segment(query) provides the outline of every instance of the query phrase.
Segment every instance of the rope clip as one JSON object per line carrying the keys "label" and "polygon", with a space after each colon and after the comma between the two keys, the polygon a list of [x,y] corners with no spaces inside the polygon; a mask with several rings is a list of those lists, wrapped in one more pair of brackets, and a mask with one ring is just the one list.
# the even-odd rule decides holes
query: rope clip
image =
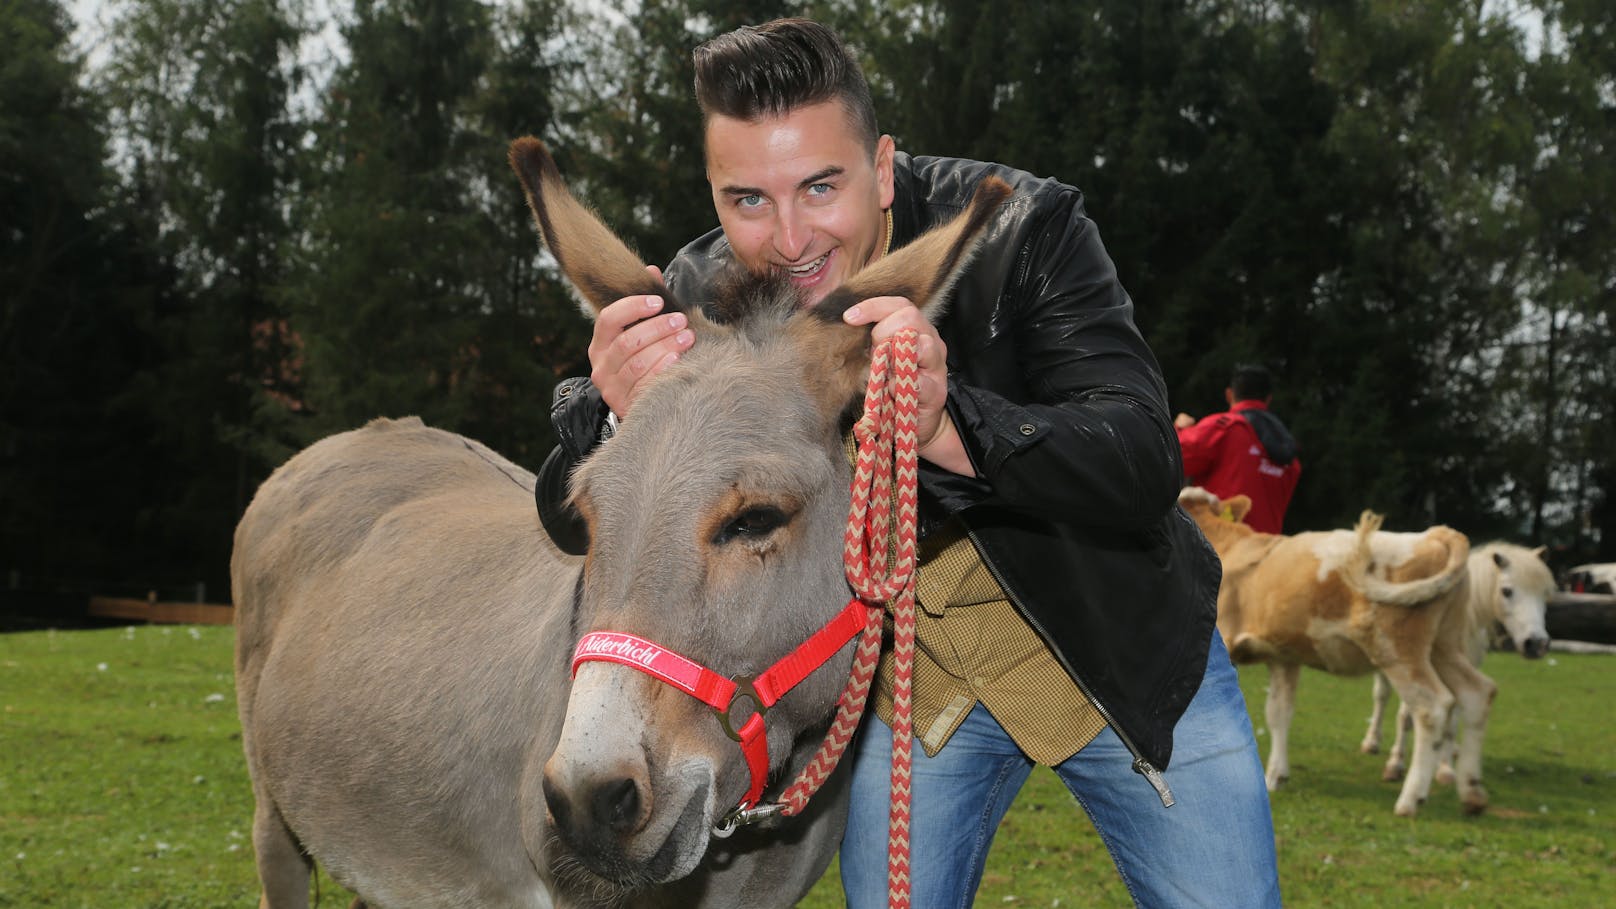
{"label": "rope clip", "polygon": [[786,809],[783,803],[765,803],[750,807],[738,806],[727,814],[713,827],[712,834],[718,838],[727,838],[733,834],[738,827],[758,823],[779,815]]}

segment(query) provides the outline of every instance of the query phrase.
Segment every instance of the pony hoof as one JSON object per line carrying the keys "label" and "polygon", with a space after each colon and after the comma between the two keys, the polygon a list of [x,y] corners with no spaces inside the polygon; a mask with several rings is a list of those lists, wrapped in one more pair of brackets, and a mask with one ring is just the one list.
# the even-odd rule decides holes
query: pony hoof
{"label": "pony hoof", "polygon": [[1405,768],[1401,766],[1395,766],[1389,765],[1384,768],[1382,777],[1383,781],[1390,782],[1397,782],[1402,780],[1405,775]]}

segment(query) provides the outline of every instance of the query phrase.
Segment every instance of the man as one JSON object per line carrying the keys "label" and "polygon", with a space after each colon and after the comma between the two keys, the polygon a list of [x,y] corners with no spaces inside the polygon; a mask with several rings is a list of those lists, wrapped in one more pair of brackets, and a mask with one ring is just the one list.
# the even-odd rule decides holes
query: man
{"label": "man", "polygon": [[[915,907],[967,906],[976,892],[994,831],[1034,764],[1050,765],[1085,806],[1141,906],[1278,906],[1272,824],[1255,744],[1234,671],[1213,629],[1219,572],[1216,556],[1175,502],[1180,471],[1158,366],[1132,322],[1132,306],[1075,189],[995,164],[905,155],[878,131],[866,84],[856,62],[834,34],[812,21],[781,20],[724,34],[695,51],[697,98],[703,113],[707,172],[721,227],[684,248],[667,268],[666,283],[685,300],[710,300],[709,284],[729,262],[785,275],[811,306],[858,269],[959,211],[986,175],[1009,181],[1015,191],[985,231],[980,252],[953,288],[947,314],[934,327],[904,298],[874,298],[848,309],[846,322],[871,326],[874,344],[905,328],[919,331],[922,568],[919,574],[911,856]],[[560,386],[553,415],[562,443],[541,471],[539,504],[546,526],[564,547],[584,542],[559,500],[565,473],[618,420],[632,420],[638,389],[694,343],[681,315],[660,315],[661,298],[634,295],[600,312],[589,351],[593,374]],[[840,855],[849,907],[885,906],[892,667],[884,660],[873,711],[853,750],[853,806]]]}
{"label": "man", "polygon": [[1186,477],[1223,500],[1244,493],[1253,504],[1244,521],[1259,532],[1278,534],[1301,472],[1298,445],[1284,423],[1268,409],[1272,399],[1272,376],[1266,368],[1259,365],[1241,365],[1236,367],[1224,395],[1230,410],[1198,420],[1184,412],[1175,417]]}

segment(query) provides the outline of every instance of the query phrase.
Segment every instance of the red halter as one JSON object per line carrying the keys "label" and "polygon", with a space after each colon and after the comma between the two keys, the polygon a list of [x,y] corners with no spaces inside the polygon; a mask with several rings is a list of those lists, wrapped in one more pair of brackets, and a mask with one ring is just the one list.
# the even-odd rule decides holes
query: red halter
{"label": "red halter", "polygon": [[[866,627],[866,612],[871,608],[855,597],[832,619],[798,647],[757,676],[729,679],[686,657],[638,636],[611,631],[593,632],[582,637],[576,647],[571,666],[574,676],[581,663],[592,661],[612,662],[639,670],[681,690],[712,707],[727,736],[740,743],[750,771],[750,785],[737,810],[744,812],[758,804],[770,769],[764,716],[781,698]],[[737,730],[733,713],[738,702],[750,701],[754,711]]]}
{"label": "red halter", "polygon": [[[847,607],[807,641],[756,678],[730,680],[691,660],[634,635],[600,631],[584,636],[575,650],[572,671],[583,661],[610,661],[635,668],[689,693],[714,708],[727,734],[741,745],[751,773],[751,786],[739,805],[725,815],[712,833],[728,837],[736,827],[778,814],[796,816],[833,771],[858,726],[880,654],[883,602],[894,615],[893,755],[889,841],[889,906],[900,909],[911,906],[909,858],[912,664],[915,645],[915,580],[917,565],[917,459],[919,377],[917,332],[906,328],[873,350],[864,414],[853,430],[859,444],[843,558],[847,577],[856,594]],[[764,714],[783,695],[862,631],[850,678],[839,699],[834,720],[817,753],[775,804],[757,805],[769,771]],[[737,697],[753,701],[755,712],[737,732],[730,714]]]}

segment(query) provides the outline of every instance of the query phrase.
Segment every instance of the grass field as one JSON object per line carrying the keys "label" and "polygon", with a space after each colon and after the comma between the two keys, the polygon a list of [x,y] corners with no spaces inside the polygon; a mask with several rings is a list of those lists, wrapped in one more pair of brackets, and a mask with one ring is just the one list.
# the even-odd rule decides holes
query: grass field
{"label": "grass field", "polygon": [[[128,629],[0,634],[0,907],[249,907],[257,904],[249,837],[251,801],[241,753],[230,666],[231,629],[142,626]],[[1484,669],[1500,683],[1484,764],[1493,807],[1482,818],[1463,818],[1451,788],[1438,790],[1417,820],[1396,819],[1391,812],[1397,787],[1379,780],[1380,758],[1357,753],[1369,700],[1369,682],[1304,673],[1293,732],[1292,782],[1273,799],[1283,888],[1292,907],[1608,907],[1616,898],[1616,657],[1557,654],[1536,663],[1494,654]],[[1049,773],[1038,773],[1024,792],[997,837],[978,906],[1130,906],[1102,845],[1070,798]],[[1260,731],[1265,671],[1242,669],[1242,681]],[[814,909],[841,906],[833,871],[801,905]],[[324,879],[319,905],[345,908],[350,897]]]}

